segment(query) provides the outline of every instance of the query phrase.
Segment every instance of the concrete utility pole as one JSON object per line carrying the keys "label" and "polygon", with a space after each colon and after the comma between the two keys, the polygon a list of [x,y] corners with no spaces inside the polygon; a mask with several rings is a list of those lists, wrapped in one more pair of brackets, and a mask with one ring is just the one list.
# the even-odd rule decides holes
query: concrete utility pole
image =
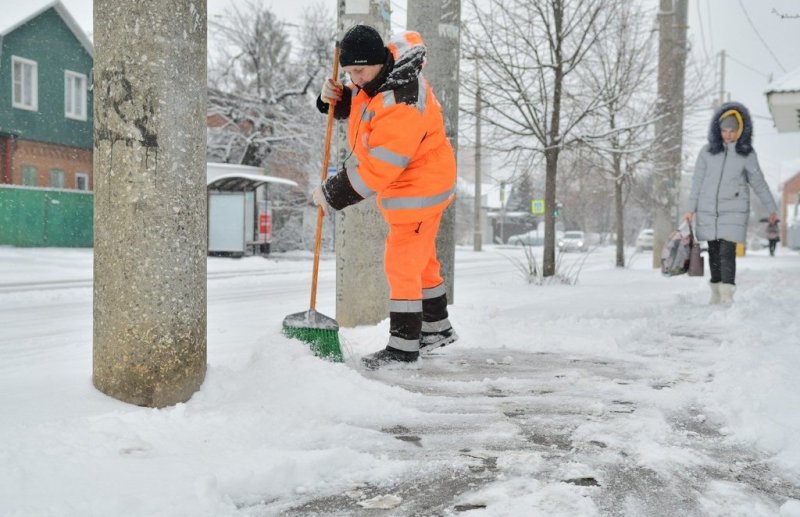
{"label": "concrete utility pole", "polygon": [[94,172],[95,195],[93,383],[98,390],[123,401],[147,407],[162,407],[188,400],[201,385],[206,371],[206,144],[206,0],[94,0],[95,67],[94,72],[95,118]]}
{"label": "concrete utility pole", "polygon": [[[423,72],[433,89],[442,107],[447,135],[456,153],[458,149],[458,99],[460,48],[461,0],[413,0],[407,3],[407,27],[420,33],[427,47],[427,64]],[[447,287],[448,302],[452,304],[454,299],[455,225],[455,203],[450,204],[443,216],[437,241],[437,253],[441,266],[441,273]],[[476,168],[476,180],[479,172]]]}
{"label": "concrete utility pole", "polygon": [[[375,324],[388,317],[389,288],[383,270],[384,245],[388,228],[375,203],[374,197],[335,213],[336,278],[336,320],[343,327]],[[375,27],[387,42],[390,35],[390,0],[338,0],[338,40],[353,25],[360,23]],[[339,159],[334,165],[340,165],[351,151],[346,135],[346,125],[339,123],[338,127]],[[351,156],[346,165],[350,169],[356,167],[356,161]]]}
{"label": "concrete utility pole", "polygon": [[658,111],[659,115],[667,115],[656,123],[655,133],[658,144],[654,169],[657,176],[654,195],[655,203],[654,226],[653,268],[661,267],[661,250],[669,235],[678,222],[679,200],[681,174],[685,67],[687,48],[686,34],[687,24],[688,0],[660,0],[659,23]]}

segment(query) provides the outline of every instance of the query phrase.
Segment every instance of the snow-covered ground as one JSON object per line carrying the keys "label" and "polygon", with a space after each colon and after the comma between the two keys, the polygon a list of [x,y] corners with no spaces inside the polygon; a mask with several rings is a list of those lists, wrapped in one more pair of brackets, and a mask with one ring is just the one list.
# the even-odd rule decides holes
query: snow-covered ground
{"label": "snow-covered ground", "polygon": [[[488,247],[482,253],[457,249],[455,299],[450,315],[462,340],[409,367],[366,373],[355,367],[359,356],[384,346],[389,323],[340,331],[349,364],[331,364],[315,358],[303,345],[280,335],[282,317],[307,308],[310,262],[306,256],[208,260],[208,372],[202,389],[187,403],[159,410],[130,406],[101,394],[92,387],[92,255],[90,250],[0,248],[0,516],[116,516],[409,515],[529,516],[652,515],[800,516],[800,316],[800,253],[782,250],[772,259],[762,250],[739,259],[736,300],[731,308],[707,307],[707,278],[665,278],[650,267],[650,256],[638,256],[627,270],[614,269],[612,247],[592,251],[576,285],[528,285],[508,259],[521,256],[520,249]],[[319,311],[334,317],[334,261],[329,256],[322,262]]]}

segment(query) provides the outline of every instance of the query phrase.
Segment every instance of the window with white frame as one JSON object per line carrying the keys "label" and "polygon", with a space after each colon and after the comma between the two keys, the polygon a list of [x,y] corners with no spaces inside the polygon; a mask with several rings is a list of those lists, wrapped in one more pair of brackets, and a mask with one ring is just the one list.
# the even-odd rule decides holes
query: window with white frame
{"label": "window with white frame", "polygon": [[15,108],[38,111],[38,81],[37,62],[12,55],[13,82],[12,80],[12,106]]}
{"label": "window with white frame", "polygon": [[86,75],[66,70],[65,73],[65,117],[85,121],[87,118],[86,108],[87,98],[87,79]]}
{"label": "window with white frame", "polygon": [[76,189],[81,190],[85,190],[83,191],[89,190],[89,186],[88,180],[89,178],[87,173],[78,172],[75,176]]}

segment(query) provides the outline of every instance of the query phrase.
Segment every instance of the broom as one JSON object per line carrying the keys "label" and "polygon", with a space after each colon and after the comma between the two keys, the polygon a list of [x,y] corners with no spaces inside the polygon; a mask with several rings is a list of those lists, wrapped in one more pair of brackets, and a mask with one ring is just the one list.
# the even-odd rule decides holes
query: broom
{"label": "broom", "polygon": [[[283,322],[283,332],[287,337],[294,338],[309,344],[314,355],[337,362],[342,362],[343,358],[338,335],[339,326],[335,320],[316,311],[316,298],[323,218],[324,214],[322,207],[318,207],[317,214],[311,288],[310,307],[308,311],[292,314],[286,317]],[[321,183],[325,183],[329,163],[330,147],[333,127],[335,103],[331,102],[329,106],[322,164]],[[339,43],[336,41],[333,63],[333,78],[336,82],[338,76],[339,54]]]}

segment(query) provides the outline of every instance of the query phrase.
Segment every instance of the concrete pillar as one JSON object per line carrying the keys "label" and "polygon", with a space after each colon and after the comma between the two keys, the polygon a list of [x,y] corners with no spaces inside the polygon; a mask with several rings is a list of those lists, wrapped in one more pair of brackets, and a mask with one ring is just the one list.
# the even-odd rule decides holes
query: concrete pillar
{"label": "concrete pillar", "polygon": [[[349,327],[360,325],[373,325],[388,317],[389,288],[383,271],[384,244],[388,228],[376,205],[375,200],[371,198],[336,213],[335,220],[336,275],[336,319],[340,326]],[[390,35],[390,0],[339,0],[338,7],[339,39],[349,27],[358,23],[364,23],[377,29],[387,42]],[[339,122],[339,153],[335,165],[339,166],[350,151],[346,138],[346,126]],[[351,158],[347,163],[348,168],[355,167],[355,161]]]}
{"label": "concrete pillar", "polygon": [[686,39],[688,0],[661,0],[658,16],[659,24],[658,112],[666,116],[655,123],[656,140],[659,145],[656,149],[654,168],[656,172],[654,218],[654,246],[652,256],[653,268],[661,268],[661,251],[670,234],[678,224],[681,213],[679,204],[682,156],[683,116],[685,67],[687,43]]}
{"label": "concrete pillar", "polygon": [[[407,28],[421,33],[427,48],[427,63],[423,73],[432,86],[435,94],[442,106],[447,135],[455,151],[458,151],[458,118],[461,4],[460,0],[412,0],[407,3]],[[442,266],[442,274],[447,286],[449,304],[454,302],[455,223],[455,203],[452,203],[444,213],[437,241],[437,254]]]}
{"label": "concrete pillar", "polygon": [[94,47],[95,144],[94,151],[95,202],[93,383],[98,390],[123,401],[147,407],[162,407],[188,400],[201,385],[206,370],[206,261],[207,239],[205,149],[207,21],[205,0],[94,0]]}

